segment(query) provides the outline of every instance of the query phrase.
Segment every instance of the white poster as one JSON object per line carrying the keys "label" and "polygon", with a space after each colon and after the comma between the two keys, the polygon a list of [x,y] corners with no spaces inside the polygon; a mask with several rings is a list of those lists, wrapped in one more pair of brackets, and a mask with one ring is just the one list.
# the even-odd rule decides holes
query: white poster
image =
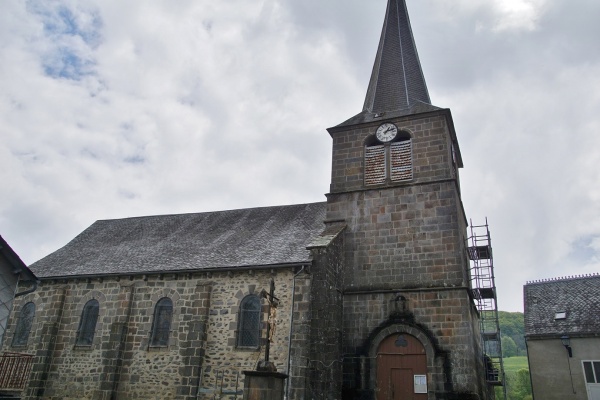
{"label": "white poster", "polygon": [[414,393],[419,393],[417,394],[423,393],[427,393],[427,386],[426,375],[414,375]]}

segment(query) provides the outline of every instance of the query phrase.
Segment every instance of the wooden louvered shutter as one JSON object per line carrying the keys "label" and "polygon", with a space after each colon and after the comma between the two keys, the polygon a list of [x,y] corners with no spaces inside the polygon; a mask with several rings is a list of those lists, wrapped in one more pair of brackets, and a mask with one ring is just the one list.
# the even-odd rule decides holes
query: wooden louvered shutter
{"label": "wooden louvered shutter", "polygon": [[413,175],[412,162],[412,140],[404,140],[406,141],[396,142],[391,144],[391,177],[392,181],[399,181],[412,179]]}
{"label": "wooden louvered shutter", "polygon": [[385,148],[382,144],[378,146],[369,146],[365,148],[365,185],[375,185],[385,183],[387,175],[386,172],[386,155]]}

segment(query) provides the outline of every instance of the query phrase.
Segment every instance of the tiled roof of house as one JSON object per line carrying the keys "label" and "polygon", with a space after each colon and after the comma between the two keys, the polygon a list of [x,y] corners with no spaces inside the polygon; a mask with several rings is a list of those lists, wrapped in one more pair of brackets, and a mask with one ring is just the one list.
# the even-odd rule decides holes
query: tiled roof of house
{"label": "tiled roof of house", "polygon": [[64,247],[31,265],[31,269],[41,278],[113,274],[126,274],[262,266],[310,262],[310,253],[306,248],[313,238],[323,232],[326,207],[326,203],[306,204],[189,214],[154,216],[98,221],[93,224]]}
{"label": "tiled roof of house", "polygon": [[[525,324],[525,332],[526,336],[544,335],[553,336],[597,333],[600,332],[600,275],[585,276],[530,282],[524,286]],[[557,313],[564,313],[564,315],[557,315]]]}

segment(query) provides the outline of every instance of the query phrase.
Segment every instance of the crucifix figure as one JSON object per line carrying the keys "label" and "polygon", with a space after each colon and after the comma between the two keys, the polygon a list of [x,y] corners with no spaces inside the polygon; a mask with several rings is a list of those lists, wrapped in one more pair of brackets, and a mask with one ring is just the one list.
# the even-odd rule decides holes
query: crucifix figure
{"label": "crucifix figure", "polygon": [[274,280],[271,278],[270,286],[270,290],[268,293],[263,289],[261,292],[261,296],[265,298],[269,304],[268,315],[268,320],[266,336],[265,353],[265,357],[264,361],[260,362],[257,368],[259,370],[275,371],[275,365],[269,361],[270,349],[270,343],[272,343],[276,328],[276,321],[277,307],[279,303],[279,299],[274,294],[275,287]]}

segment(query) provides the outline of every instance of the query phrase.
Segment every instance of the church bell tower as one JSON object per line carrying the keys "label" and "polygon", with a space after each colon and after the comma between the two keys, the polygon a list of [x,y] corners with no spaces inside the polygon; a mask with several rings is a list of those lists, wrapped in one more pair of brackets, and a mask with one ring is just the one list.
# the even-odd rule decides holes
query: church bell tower
{"label": "church bell tower", "polygon": [[345,223],[343,256],[344,262],[340,283],[343,307],[342,349],[344,399],[489,399],[494,397],[485,380],[485,368],[479,345],[478,316],[471,297],[468,264],[465,250],[467,224],[461,198],[458,172],[463,165],[450,109],[432,106],[414,40],[405,0],[389,0],[374,65],[362,112],[328,130],[333,140],[332,174],[330,192],[327,196],[327,225]]}

